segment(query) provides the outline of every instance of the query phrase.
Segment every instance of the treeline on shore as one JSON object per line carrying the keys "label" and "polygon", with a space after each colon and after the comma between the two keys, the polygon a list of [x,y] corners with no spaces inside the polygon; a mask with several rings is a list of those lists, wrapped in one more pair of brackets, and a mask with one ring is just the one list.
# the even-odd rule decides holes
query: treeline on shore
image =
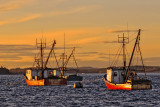
{"label": "treeline on shore", "polygon": [[[27,69],[35,69],[33,68],[18,68],[8,69],[4,67],[1,66],[0,70],[0,74],[24,74]],[[80,67],[78,71],[78,73],[104,73],[106,72],[106,68],[100,68],[86,67]],[[145,69],[147,73],[159,73],[160,71],[160,66],[145,66]],[[142,73],[140,72],[144,72],[140,69],[144,68],[141,66],[134,66],[130,68],[138,71],[136,72]],[[67,73],[75,73],[76,71],[76,69],[72,68],[68,68],[67,71]],[[139,70],[137,70],[138,68]]]}

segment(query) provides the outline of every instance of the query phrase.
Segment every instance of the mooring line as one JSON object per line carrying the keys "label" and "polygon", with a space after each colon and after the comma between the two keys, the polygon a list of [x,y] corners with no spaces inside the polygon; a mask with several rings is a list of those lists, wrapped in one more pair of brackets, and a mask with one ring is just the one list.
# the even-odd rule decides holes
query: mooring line
{"label": "mooring line", "polygon": [[26,79],[23,79],[15,83],[6,83],[6,85],[16,85],[24,81]]}

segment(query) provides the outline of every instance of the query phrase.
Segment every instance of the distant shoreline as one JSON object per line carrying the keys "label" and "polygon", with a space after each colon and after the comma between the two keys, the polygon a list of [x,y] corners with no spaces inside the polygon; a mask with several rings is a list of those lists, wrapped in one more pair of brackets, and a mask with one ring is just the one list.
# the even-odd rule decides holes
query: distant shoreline
{"label": "distant shoreline", "polygon": [[[86,73],[77,73],[80,74],[103,74],[105,73],[100,73],[96,72],[98,73],[94,72],[88,72]],[[160,74],[160,71],[156,72],[146,72],[146,74]],[[25,75],[23,74],[0,74],[1,75]],[[137,72],[141,74],[143,73],[141,72]],[[71,74],[75,74],[73,73],[68,73]]]}
{"label": "distant shoreline", "polygon": [[[3,68],[0,69],[0,75],[13,75],[17,74],[15,75],[20,74],[25,74],[26,69],[34,69],[32,68],[20,68],[8,69],[3,67]],[[106,68],[99,68],[85,67],[80,67],[79,70],[78,74],[79,73],[105,73],[106,72]],[[160,66],[146,66],[145,69],[146,69],[146,73],[160,73]],[[72,68],[68,68],[68,73],[75,73],[75,70]],[[142,69],[142,66],[133,66],[135,67],[130,67],[134,69],[136,69],[134,68]],[[136,72],[139,73],[145,73],[143,72]]]}

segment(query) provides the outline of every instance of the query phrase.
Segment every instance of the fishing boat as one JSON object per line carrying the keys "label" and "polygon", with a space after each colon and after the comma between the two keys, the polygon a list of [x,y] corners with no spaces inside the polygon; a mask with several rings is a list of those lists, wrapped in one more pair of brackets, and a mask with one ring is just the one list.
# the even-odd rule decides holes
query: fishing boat
{"label": "fishing boat", "polygon": [[[123,51],[123,67],[108,67],[104,76],[104,80],[105,84],[109,90],[141,90],[152,89],[152,81],[147,79],[144,65],[141,52],[139,42],[140,44],[140,39],[141,29],[139,29],[138,32],[134,46],[129,62],[128,66],[126,66],[126,59],[125,48],[125,44],[129,42],[129,39],[123,35],[123,37],[119,37],[120,40],[120,38],[123,39],[118,41],[124,45],[122,45]],[[135,55],[135,50],[138,50],[140,57],[143,69],[140,71],[144,71],[144,76],[138,75],[136,71],[133,69],[132,69],[131,65],[133,61],[134,53]]]}
{"label": "fishing boat", "polygon": [[[73,48],[70,55],[69,56],[68,58],[65,51],[65,46],[66,48],[65,43],[65,34],[64,37],[64,54],[63,52],[60,58],[60,61],[62,58],[62,66],[58,69],[62,69],[60,70],[62,71],[69,74],[70,75],[66,76],[68,82],[69,81],[82,81],[83,79],[83,77],[78,75],[79,69],[76,59],[74,54],[75,52],[75,47],[73,47]],[[67,66],[71,58],[72,57],[76,66],[76,69],[68,69]],[[67,72],[72,71],[70,70],[74,71],[74,74],[70,74]]]}
{"label": "fishing boat", "polygon": [[[65,51],[62,55],[62,58],[61,57],[59,58],[63,60],[62,61],[62,67],[58,68],[69,75],[66,76],[68,82],[69,81],[82,81],[83,79],[83,77],[78,75],[79,70],[77,62],[74,55],[75,47],[74,47],[70,55],[69,56],[68,58],[66,54],[65,56]],[[69,69],[67,66],[72,56],[74,61],[74,62],[76,66],[76,69]],[[74,70],[74,74],[70,74],[67,72],[71,72],[72,71],[73,72]]]}
{"label": "fishing boat", "polygon": [[[54,41],[48,56],[45,62],[42,60],[44,60],[43,56],[44,48],[46,47],[46,43],[43,43],[41,39],[41,43],[39,43],[40,47],[39,46],[41,54],[41,59],[35,59],[36,62],[38,66],[36,68],[32,69],[27,69],[25,74],[24,77],[26,81],[27,85],[32,86],[38,86],[55,85],[67,85],[67,79],[65,75],[64,74],[63,70],[58,69],[58,70],[51,68],[47,68],[47,64],[52,53],[54,54],[56,61],[57,63],[56,55],[55,57],[54,49],[56,42],[57,41]],[[41,67],[39,63],[39,61],[41,63]],[[57,65],[58,67],[58,62]]]}

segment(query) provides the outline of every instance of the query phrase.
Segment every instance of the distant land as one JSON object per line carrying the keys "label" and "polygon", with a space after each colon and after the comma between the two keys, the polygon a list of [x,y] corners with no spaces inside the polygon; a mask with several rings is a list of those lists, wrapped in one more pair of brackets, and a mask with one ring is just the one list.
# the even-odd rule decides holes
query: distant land
{"label": "distant land", "polygon": [[[32,68],[18,68],[8,69],[4,67],[1,67],[0,70],[0,74],[24,74],[26,70],[26,69],[30,69]],[[79,70],[78,74],[79,73],[105,73],[106,72],[106,68],[100,68],[86,67],[80,67]],[[160,66],[145,66],[146,72],[147,73],[160,73]],[[75,70],[72,68],[68,68],[68,73],[75,73]],[[133,69],[142,69],[142,66],[133,66],[135,67],[130,67]],[[136,71],[140,73],[143,71]]]}
{"label": "distant land", "polygon": [[10,74],[9,69],[6,68],[1,66],[0,70],[0,74]]}

